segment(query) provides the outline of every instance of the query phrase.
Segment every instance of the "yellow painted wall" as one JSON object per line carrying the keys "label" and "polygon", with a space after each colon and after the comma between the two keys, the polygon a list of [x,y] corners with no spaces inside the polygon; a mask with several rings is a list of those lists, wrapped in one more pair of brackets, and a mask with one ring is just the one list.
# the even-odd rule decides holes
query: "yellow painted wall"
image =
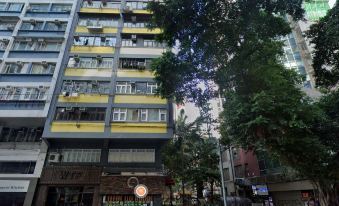
{"label": "yellow painted wall", "polygon": [[105,53],[110,54],[114,53],[115,50],[114,47],[95,46],[94,46],[72,46],[71,48],[71,52],[74,53],[88,53],[99,54],[103,54]]}
{"label": "yellow painted wall", "polygon": [[150,55],[161,56],[162,54],[162,53],[166,52],[166,49],[164,48],[146,48],[128,47],[122,47],[120,51],[121,54],[123,55],[123,54],[140,55]]}
{"label": "yellow painted wall", "polygon": [[156,96],[150,95],[149,96],[143,95],[116,95],[114,98],[114,103],[128,103],[145,104],[166,104],[167,102],[167,100]]}
{"label": "yellow painted wall", "polygon": [[117,28],[109,27],[103,27],[103,30],[100,32],[94,32],[90,31],[85,27],[87,26],[77,26],[76,31],[74,32],[81,33],[117,33]]}
{"label": "yellow painted wall", "polygon": [[88,103],[108,103],[108,95],[92,94],[79,94],[79,96],[77,97],[65,97],[61,95],[59,95],[58,101],[61,102],[71,102]]}
{"label": "yellow painted wall", "polygon": [[106,77],[110,77],[112,73],[112,70],[110,69],[90,69],[72,68],[67,68],[65,71],[65,76],[85,76]]}
{"label": "yellow painted wall", "polygon": [[80,11],[82,13],[96,13],[111,14],[118,14],[120,13],[119,9],[107,8],[81,8]]}
{"label": "yellow painted wall", "polygon": [[134,9],[133,8],[132,13],[137,14],[150,14],[153,12],[146,10]]}
{"label": "yellow painted wall", "polygon": [[166,123],[112,123],[111,126],[111,132],[114,133],[167,133],[167,127]]}
{"label": "yellow painted wall", "polygon": [[103,123],[84,122],[79,123],[73,122],[53,122],[51,126],[51,132],[104,132],[104,130],[105,124],[102,122]]}
{"label": "yellow painted wall", "polygon": [[123,28],[122,33],[138,34],[160,34],[161,32],[162,31],[158,28],[153,29],[151,30],[147,28]]}
{"label": "yellow painted wall", "polygon": [[117,73],[117,76],[120,77],[132,77],[149,78],[154,78],[154,76],[152,72],[148,70],[126,70],[128,69],[124,70],[123,69],[121,70],[119,69]]}

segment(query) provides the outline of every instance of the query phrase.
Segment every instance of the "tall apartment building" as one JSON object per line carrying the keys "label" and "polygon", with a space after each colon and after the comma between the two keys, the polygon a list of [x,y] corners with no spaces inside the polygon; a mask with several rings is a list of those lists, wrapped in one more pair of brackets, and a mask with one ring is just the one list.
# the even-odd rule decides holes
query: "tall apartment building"
{"label": "tall apartment building", "polygon": [[32,206],[34,192],[43,167],[47,149],[46,144],[42,143],[41,139],[46,119],[62,60],[72,21],[75,8],[72,3],[76,0],[0,0],[0,7],[0,205],[7,206]]}
{"label": "tall apartment building", "polygon": [[[43,139],[50,145],[45,167],[42,173],[37,192],[35,204],[52,206],[71,205],[95,206],[100,205],[128,205],[136,203],[147,205],[161,205],[163,193],[165,189],[165,180],[162,171],[160,149],[172,135],[172,104],[167,100],[154,95],[157,87],[153,74],[150,70],[150,63],[152,59],[160,56],[166,49],[165,45],[155,42],[155,35],[162,31],[158,29],[150,30],[146,27],[151,14],[146,8],[147,2],[134,0],[110,1],[78,1],[76,8],[77,14],[74,18],[72,32],[59,75],[49,114],[44,128]],[[148,189],[148,194],[146,198],[140,199],[135,198],[134,189],[137,184],[145,185]]]}

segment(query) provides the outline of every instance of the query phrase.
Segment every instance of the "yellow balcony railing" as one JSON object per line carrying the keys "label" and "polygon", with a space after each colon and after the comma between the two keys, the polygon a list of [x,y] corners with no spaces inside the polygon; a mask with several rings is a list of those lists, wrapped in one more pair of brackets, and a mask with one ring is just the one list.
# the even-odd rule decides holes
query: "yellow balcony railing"
{"label": "yellow balcony railing", "polygon": [[117,76],[120,77],[131,77],[148,78],[154,78],[154,76],[153,72],[152,72],[148,70],[142,70],[126,69],[119,69],[117,73]]}
{"label": "yellow balcony railing", "polygon": [[112,73],[112,69],[92,69],[74,68],[66,68],[64,76],[76,76],[93,77],[110,77]]}
{"label": "yellow balcony railing", "polygon": [[126,27],[122,29],[122,33],[137,34],[160,34],[162,32],[161,29],[157,28],[150,30],[152,29],[144,28],[128,28]]}
{"label": "yellow balcony railing", "polygon": [[58,100],[60,102],[66,102],[83,103],[108,103],[108,95],[94,94],[78,94],[78,96],[67,96],[59,95]]}
{"label": "yellow balcony railing", "polygon": [[115,50],[114,47],[96,46],[72,46],[71,48],[71,52],[74,53],[85,53],[102,54],[110,54],[114,53]]}
{"label": "yellow balcony railing", "polygon": [[75,32],[80,33],[111,33],[109,34],[113,33],[117,33],[117,28],[113,27],[103,27],[101,31],[96,32],[87,28],[86,26],[77,26]]}
{"label": "yellow balcony railing", "polygon": [[105,125],[104,122],[52,122],[51,128],[51,132],[78,132],[82,133],[87,132],[104,132]]}
{"label": "yellow balcony railing", "polygon": [[114,133],[167,133],[167,124],[165,123],[130,123],[122,122],[120,123],[112,123],[111,126],[111,132]]}
{"label": "yellow balcony railing", "polygon": [[114,103],[128,103],[145,104],[166,104],[168,100],[164,99],[163,99],[157,96],[151,95],[116,95],[114,98]]}
{"label": "yellow balcony railing", "polygon": [[109,14],[120,14],[120,10],[119,9],[109,8],[81,8],[80,11],[82,13],[94,13]]}

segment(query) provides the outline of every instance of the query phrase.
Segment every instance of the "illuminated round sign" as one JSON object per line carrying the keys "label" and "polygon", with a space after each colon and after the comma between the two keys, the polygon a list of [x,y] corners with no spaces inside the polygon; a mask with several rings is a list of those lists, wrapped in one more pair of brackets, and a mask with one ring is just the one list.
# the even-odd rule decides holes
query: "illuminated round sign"
{"label": "illuminated round sign", "polygon": [[134,193],[138,198],[142,198],[146,197],[148,193],[148,188],[144,185],[141,184],[137,185],[134,189]]}

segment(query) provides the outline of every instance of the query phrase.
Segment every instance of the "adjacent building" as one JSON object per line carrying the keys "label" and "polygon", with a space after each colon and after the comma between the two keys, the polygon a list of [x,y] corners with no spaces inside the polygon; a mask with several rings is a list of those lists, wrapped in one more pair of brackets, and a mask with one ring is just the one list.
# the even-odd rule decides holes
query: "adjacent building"
{"label": "adjacent building", "polygon": [[[40,206],[73,205],[95,206],[100,205],[125,205],[137,202],[146,205],[161,205],[163,193],[165,189],[165,178],[162,172],[161,155],[160,150],[172,135],[172,103],[155,95],[157,87],[153,74],[150,70],[150,63],[152,59],[160,56],[166,49],[166,45],[156,42],[154,36],[160,33],[160,29],[149,30],[146,25],[152,14],[146,10],[147,1],[105,1],[94,1],[88,0],[77,2],[75,15],[64,57],[61,61],[61,67],[47,120],[43,134],[43,138],[49,147],[47,158],[38,187],[35,204]],[[134,187],[139,184],[145,185],[148,189],[148,196],[143,199],[137,199],[134,194]]]}
{"label": "adjacent building", "polygon": [[75,9],[73,0],[0,0],[0,7],[0,205],[28,206],[32,205],[35,189],[43,167],[47,150],[47,146],[41,140],[46,119],[55,87],[66,45]]}

